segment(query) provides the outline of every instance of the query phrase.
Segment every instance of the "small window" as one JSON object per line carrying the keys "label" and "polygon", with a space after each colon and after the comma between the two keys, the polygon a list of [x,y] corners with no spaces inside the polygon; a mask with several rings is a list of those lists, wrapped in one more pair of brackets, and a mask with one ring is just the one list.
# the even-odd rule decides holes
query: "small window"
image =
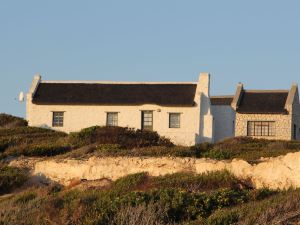
{"label": "small window", "polygon": [[248,121],[247,128],[247,135],[250,136],[275,136],[275,122],[273,121]]}
{"label": "small window", "polygon": [[169,128],[180,128],[180,113],[170,113],[169,116]]}
{"label": "small window", "polygon": [[54,127],[63,127],[64,119],[64,112],[53,112],[53,116],[52,125]]}
{"label": "small window", "polygon": [[109,126],[118,126],[118,113],[116,112],[108,112],[107,114],[107,118],[106,125]]}
{"label": "small window", "polygon": [[142,111],[142,129],[144,130],[148,130],[152,131],[153,129],[153,111]]}

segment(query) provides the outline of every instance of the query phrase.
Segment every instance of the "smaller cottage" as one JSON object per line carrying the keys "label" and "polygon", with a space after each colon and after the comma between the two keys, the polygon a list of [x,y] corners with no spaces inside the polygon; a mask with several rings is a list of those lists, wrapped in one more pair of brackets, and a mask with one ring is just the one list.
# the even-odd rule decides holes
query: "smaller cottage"
{"label": "smaller cottage", "polygon": [[237,87],[236,92],[231,103],[232,108],[236,111],[235,120],[235,136],[248,136],[258,138],[285,140],[300,140],[300,109],[299,100],[298,87],[295,83],[289,90],[245,90],[241,82]]}

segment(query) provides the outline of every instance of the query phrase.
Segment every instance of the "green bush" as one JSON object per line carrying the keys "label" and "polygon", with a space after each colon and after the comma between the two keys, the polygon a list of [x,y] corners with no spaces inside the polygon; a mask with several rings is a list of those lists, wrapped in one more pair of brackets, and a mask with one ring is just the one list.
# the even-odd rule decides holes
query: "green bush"
{"label": "green bush", "polygon": [[203,174],[183,173],[178,173],[162,176],[155,177],[151,177],[150,184],[151,187],[169,188],[173,188],[182,189],[188,191],[196,192],[203,191],[212,190],[222,188],[234,188],[240,184],[240,181],[226,170],[222,171],[208,172]]}
{"label": "green bush", "polygon": [[190,149],[192,152],[193,150],[196,157],[201,157],[204,151],[205,152],[206,152],[210,150],[213,146],[212,144],[205,142],[203,143],[201,143],[190,147]]}
{"label": "green bush", "polygon": [[35,192],[28,191],[30,192],[26,192],[22,194],[16,198],[15,203],[20,204],[25,204],[34,199],[38,196],[37,195]]}
{"label": "green bush", "polygon": [[[238,222],[239,218],[238,214],[236,212],[232,211],[217,210],[217,211],[208,218],[204,223],[204,221],[201,223],[208,225],[224,225],[235,224]],[[196,225],[196,223],[194,224]]]}
{"label": "green bush", "polygon": [[70,134],[70,143],[76,146],[80,146],[87,145],[95,143],[100,144],[118,144],[123,148],[127,148],[129,149],[138,147],[159,146],[170,146],[174,145],[170,141],[170,140],[160,136],[155,132],[138,130],[122,127],[106,127],[108,126],[102,127],[96,126],[81,130],[80,132]]}
{"label": "green bush", "polygon": [[[115,144],[100,144],[95,147],[96,149],[92,151],[93,155],[100,157],[111,156],[122,156],[141,157],[145,156],[154,157],[188,157],[195,157],[195,155],[194,151],[190,150],[189,147],[173,146],[174,147],[158,146],[147,147],[128,149],[124,148],[119,145]],[[84,155],[87,156],[88,158],[88,155]]]}
{"label": "green bush", "polygon": [[39,144],[32,144],[17,146],[10,148],[6,151],[5,150],[5,154],[9,155],[18,156],[22,155],[27,156],[54,156],[56,155],[65,153],[71,150],[71,148],[69,145],[56,143],[43,143]]}
{"label": "green bush", "polygon": [[[227,224],[224,222],[231,219],[234,223],[232,224],[243,224],[247,225],[258,224],[293,224],[297,219],[297,217],[292,216],[295,212],[299,212],[300,208],[299,202],[300,200],[300,189],[294,190],[289,190],[270,195],[263,199],[259,199],[258,201],[254,201],[234,207],[230,208],[225,208],[221,210],[216,211],[208,218],[206,222],[200,221],[204,224]],[[265,193],[265,190],[261,191]],[[194,224],[200,224],[199,222]]]}
{"label": "green bush", "polygon": [[238,191],[227,189],[223,189],[209,193],[192,193],[176,189],[160,189],[156,190],[152,190],[147,192],[132,192],[124,196],[122,200],[122,204],[134,206],[140,205],[144,202],[147,204],[151,202],[158,203],[163,210],[166,214],[166,222],[179,222],[187,220],[194,220],[199,217],[203,217],[205,218],[211,214],[215,210],[225,207],[231,206],[248,201],[248,191]]}
{"label": "green bush", "polygon": [[14,156],[24,155],[27,156],[50,156],[64,153],[70,149],[69,145],[66,138],[67,134],[64,133],[42,128],[28,127],[17,127],[15,128],[0,129],[0,152],[2,152],[1,157]]}
{"label": "green bush", "polygon": [[109,154],[113,154],[117,153],[122,150],[121,146],[118,144],[100,144],[96,146],[96,151],[97,151],[104,154],[106,153]]}
{"label": "green bush", "polygon": [[17,117],[10,115],[2,113],[0,115],[0,128],[10,128],[19,127],[23,127],[28,125],[28,122],[22,118]]}
{"label": "green bush", "polygon": [[231,159],[233,155],[231,151],[230,150],[224,151],[216,149],[213,149],[206,152],[204,152],[200,155],[203,157],[210,158],[214,159],[221,160]]}
{"label": "green bush", "polygon": [[129,191],[131,191],[138,188],[140,186],[145,183],[148,178],[148,173],[143,172],[141,173],[140,173],[129,175],[126,176],[118,179],[113,183],[112,189],[117,192],[120,193],[120,192],[125,193]]}
{"label": "green bush", "polygon": [[240,158],[250,162],[255,162],[262,157],[274,157],[286,154],[292,152],[300,151],[300,141],[280,141],[276,140],[256,139],[249,137],[236,137],[234,138],[230,138],[215,144],[210,148],[199,151],[199,157],[206,157],[221,160],[237,158]]}
{"label": "green bush", "polygon": [[4,152],[4,150],[10,146],[10,145],[14,142],[10,139],[3,138],[5,139],[0,138],[0,152]]}
{"label": "green bush", "polygon": [[274,195],[278,193],[278,191],[267,189],[269,188],[263,188],[255,190],[252,193],[252,198],[255,200],[261,200],[269,197]]}
{"label": "green bush", "polygon": [[22,170],[17,168],[5,166],[1,167],[0,168],[0,194],[3,194],[8,193],[14,189],[20,186],[28,179],[28,175]]}
{"label": "green bush", "polygon": [[66,133],[55,131],[50,129],[34,127],[15,127],[17,128],[12,128],[0,129],[0,137],[35,137],[33,138],[40,137],[46,138],[49,137],[66,137],[67,135]]}
{"label": "green bush", "polygon": [[[44,224],[48,223],[67,224],[144,224],[150,221],[154,224],[228,224],[247,220],[243,217],[247,214],[251,214],[248,221],[256,221],[259,225],[262,220],[253,220],[259,211],[267,216],[265,219],[270,219],[271,213],[275,206],[278,207],[277,212],[285,211],[289,208],[293,210],[299,208],[299,195],[289,196],[282,208],[278,205],[282,198],[277,198],[276,195],[269,195],[267,190],[261,191],[254,191],[250,189],[224,188],[215,187],[205,192],[194,192],[180,188],[183,184],[176,183],[182,178],[182,183],[190,182],[196,184],[198,181],[205,186],[209,178],[208,174],[203,174],[203,180],[193,178],[192,182],[187,179],[187,175],[179,174],[176,179],[170,175],[169,176],[157,178],[164,181],[147,189],[147,185],[152,184],[151,179],[157,179],[150,177],[145,173],[138,173],[121,178],[114,182],[109,187],[98,190],[93,189],[77,190],[79,189],[63,190],[59,187],[51,188],[47,187],[42,192],[41,188],[27,191],[17,195],[16,197],[8,198],[0,201],[0,222],[7,224],[13,220],[17,225],[23,222],[23,218],[31,218],[30,224]],[[212,180],[226,179],[225,171],[223,174],[210,174],[210,176],[218,176]],[[166,185],[164,184],[166,179],[171,179],[176,180]],[[268,211],[262,212],[261,209],[267,209],[268,204],[272,206]],[[256,210],[253,203],[257,203],[258,207]],[[289,202],[293,205],[285,204]],[[262,200],[257,201],[258,198]]]}
{"label": "green bush", "polygon": [[155,203],[150,203],[148,204],[141,204],[135,207],[129,206],[122,207],[122,208],[117,211],[114,215],[112,220],[110,224],[117,224],[128,225],[139,224],[158,225],[167,224],[164,222],[166,214],[160,206],[159,204]]}

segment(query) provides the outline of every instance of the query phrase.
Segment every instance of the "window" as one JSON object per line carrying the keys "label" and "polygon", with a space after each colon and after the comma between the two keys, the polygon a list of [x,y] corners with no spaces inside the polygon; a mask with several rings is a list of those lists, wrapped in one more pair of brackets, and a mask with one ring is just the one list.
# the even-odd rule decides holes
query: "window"
{"label": "window", "polygon": [[142,129],[147,130],[153,130],[153,112],[151,111],[142,111]]}
{"label": "window", "polygon": [[108,112],[107,114],[107,118],[106,125],[109,126],[118,126],[118,113],[116,112]]}
{"label": "window", "polygon": [[180,128],[180,113],[170,113],[169,116],[169,128]]}
{"label": "window", "polygon": [[64,119],[64,112],[53,112],[52,126],[55,127],[63,127]]}
{"label": "window", "polygon": [[248,121],[247,128],[247,135],[250,136],[275,136],[275,122],[273,121]]}

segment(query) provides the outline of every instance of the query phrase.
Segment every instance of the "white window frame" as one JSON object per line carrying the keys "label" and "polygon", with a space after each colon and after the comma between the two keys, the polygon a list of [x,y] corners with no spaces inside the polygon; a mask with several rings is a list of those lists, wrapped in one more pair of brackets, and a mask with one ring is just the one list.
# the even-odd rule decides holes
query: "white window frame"
{"label": "white window frame", "polygon": [[153,116],[154,118],[153,111],[151,110],[144,110],[142,111],[141,112],[141,126],[142,130],[147,130],[152,131],[153,129]]}
{"label": "white window frame", "polygon": [[247,136],[261,136],[259,137],[267,136],[271,137],[276,135],[276,126],[275,121],[247,121]]}
{"label": "white window frame", "polygon": [[60,111],[53,111],[52,114],[52,127],[63,127],[64,125],[64,112]]}
{"label": "white window frame", "polygon": [[[177,128],[177,129],[181,127],[181,113],[169,113],[169,128]],[[177,117],[177,120],[174,124],[174,119],[172,122],[172,118],[173,116]]]}
{"label": "white window frame", "polygon": [[[106,115],[106,126],[118,126],[118,118],[119,120],[118,116],[118,112],[107,112]],[[110,118],[108,117],[113,116]]]}

